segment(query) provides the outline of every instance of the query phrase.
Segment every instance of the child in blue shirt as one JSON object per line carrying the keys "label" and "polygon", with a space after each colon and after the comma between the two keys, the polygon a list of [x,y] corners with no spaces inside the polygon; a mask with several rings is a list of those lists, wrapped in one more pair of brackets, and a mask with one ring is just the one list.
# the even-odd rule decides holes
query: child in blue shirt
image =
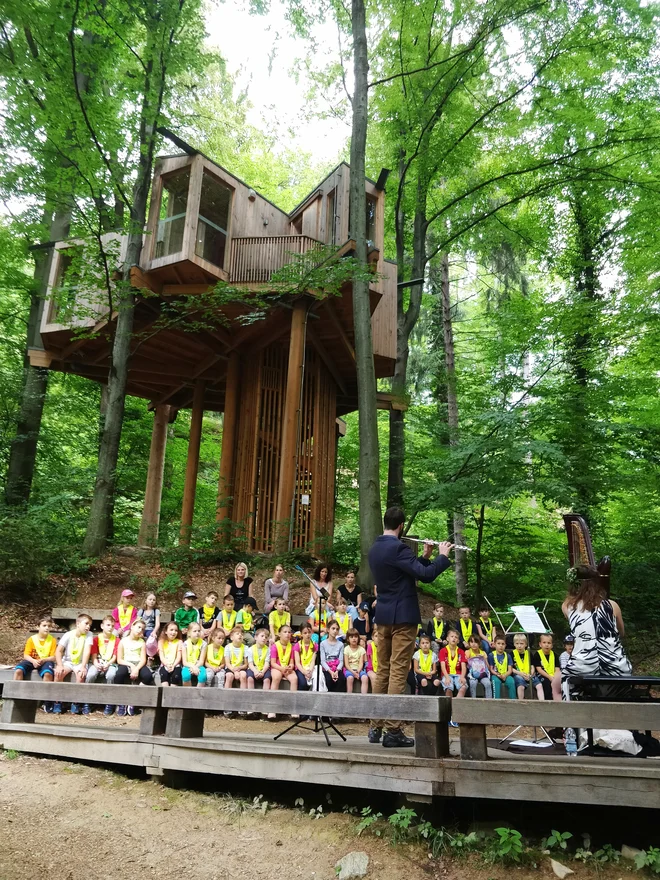
{"label": "child in blue shirt", "polygon": [[512,661],[510,656],[506,650],[506,641],[503,635],[495,637],[495,648],[489,655],[488,659],[491,672],[491,678],[495,699],[500,699],[502,692],[502,685],[506,688],[507,694],[509,699],[516,699],[516,687],[512,672]]}

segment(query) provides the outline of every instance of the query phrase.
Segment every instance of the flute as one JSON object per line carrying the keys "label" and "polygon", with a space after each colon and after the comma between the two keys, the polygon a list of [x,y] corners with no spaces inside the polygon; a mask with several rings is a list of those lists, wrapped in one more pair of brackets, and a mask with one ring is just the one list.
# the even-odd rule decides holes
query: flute
{"label": "flute", "polygon": [[[403,540],[414,542],[420,544],[424,544],[429,543],[434,545],[439,546],[441,542],[428,539],[419,539],[411,538],[404,536]],[[454,545],[452,549],[457,550],[461,550],[469,552],[473,549],[463,545]]]}

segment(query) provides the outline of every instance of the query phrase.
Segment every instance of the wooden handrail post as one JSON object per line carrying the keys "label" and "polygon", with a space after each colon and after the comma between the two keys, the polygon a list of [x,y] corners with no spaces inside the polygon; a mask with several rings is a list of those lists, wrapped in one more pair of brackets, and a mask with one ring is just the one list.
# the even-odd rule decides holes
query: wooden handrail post
{"label": "wooden handrail post", "polygon": [[301,298],[294,303],[292,315],[285,400],[281,439],[281,453],[276,515],[278,533],[276,543],[280,550],[286,550],[288,546],[296,484],[297,457],[299,430],[299,421],[301,417],[301,396],[303,377],[307,302]]}
{"label": "wooden handrail post", "polygon": [[488,753],[486,731],[486,724],[474,724],[460,723],[460,754],[462,759],[467,760],[475,760],[484,761],[488,759]]}
{"label": "wooden handrail post", "polygon": [[221,522],[231,517],[232,507],[230,497],[233,491],[234,479],[234,467],[238,411],[238,402],[240,375],[240,357],[238,352],[234,351],[230,354],[227,368],[222,443],[219,476],[216,521]]}
{"label": "wooden handrail post", "polygon": [[195,384],[191,420],[182,508],[180,539],[180,544],[189,544],[193,521],[197,478],[198,474],[204,406],[205,383],[203,379],[197,379]]}
{"label": "wooden handrail post", "polygon": [[157,542],[158,536],[167,436],[171,407],[165,403],[155,408],[146,485],[145,492],[145,498],[137,546],[144,547],[154,546]]}

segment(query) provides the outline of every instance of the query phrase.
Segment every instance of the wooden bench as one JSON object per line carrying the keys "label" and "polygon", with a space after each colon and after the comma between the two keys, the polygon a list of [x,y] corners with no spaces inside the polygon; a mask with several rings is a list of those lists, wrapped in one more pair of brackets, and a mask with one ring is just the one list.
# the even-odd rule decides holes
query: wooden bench
{"label": "wooden bench", "polygon": [[[52,609],[51,615],[54,621],[66,629],[71,628],[80,614],[87,614],[92,618],[93,626],[99,626],[103,618],[111,614],[111,609],[99,609],[59,607]],[[173,616],[171,612],[165,612],[161,611],[161,626],[171,621]]]}
{"label": "wooden bench", "polygon": [[204,713],[208,711],[247,712],[329,717],[333,719],[346,718],[366,720],[373,718],[388,720],[402,719],[414,723],[415,733],[415,756],[427,758],[438,758],[449,755],[448,723],[451,711],[451,700],[446,697],[416,697],[389,695],[335,694],[308,692],[254,691],[246,689],[186,688],[163,688],[162,707],[168,711],[166,736],[176,738],[202,737],[204,729]]}
{"label": "wooden bench", "polygon": [[460,748],[461,758],[469,760],[488,760],[486,729],[488,725],[517,726],[569,727],[578,728],[660,730],[660,700],[657,704],[643,703],[531,701],[507,700],[454,699],[452,707],[452,719],[460,724]]}
{"label": "wooden bench", "polygon": [[164,689],[153,686],[62,683],[50,683],[38,681],[12,681],[4,684],[3,693],[3,704],[0,722],[7,724],[35,724],[37,711],[41,703],[49,701],[120,705],[131,705],[141,709],[140,724],[140,733],[144,735],[156,735],[164,733],[166,725],[166,713],[161,707],[161,695]]}

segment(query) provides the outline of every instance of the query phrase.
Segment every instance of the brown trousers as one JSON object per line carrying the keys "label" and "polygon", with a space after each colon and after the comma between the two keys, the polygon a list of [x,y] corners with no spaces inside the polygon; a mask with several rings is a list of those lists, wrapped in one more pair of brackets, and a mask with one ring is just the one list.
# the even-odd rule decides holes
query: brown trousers
{"label": "brown trousers", "polygon": [[[379,624],[376,638],[378,668],[373,692],[379,694],[404,694],[409,671],[414,650],[417,631],[417,624],[404,624],[384,625]],[[393,720],[385,721],[374,719],[371,723],[372,727],[382,728],[386,732],[396,732],[401,730],[403,722]]]}

